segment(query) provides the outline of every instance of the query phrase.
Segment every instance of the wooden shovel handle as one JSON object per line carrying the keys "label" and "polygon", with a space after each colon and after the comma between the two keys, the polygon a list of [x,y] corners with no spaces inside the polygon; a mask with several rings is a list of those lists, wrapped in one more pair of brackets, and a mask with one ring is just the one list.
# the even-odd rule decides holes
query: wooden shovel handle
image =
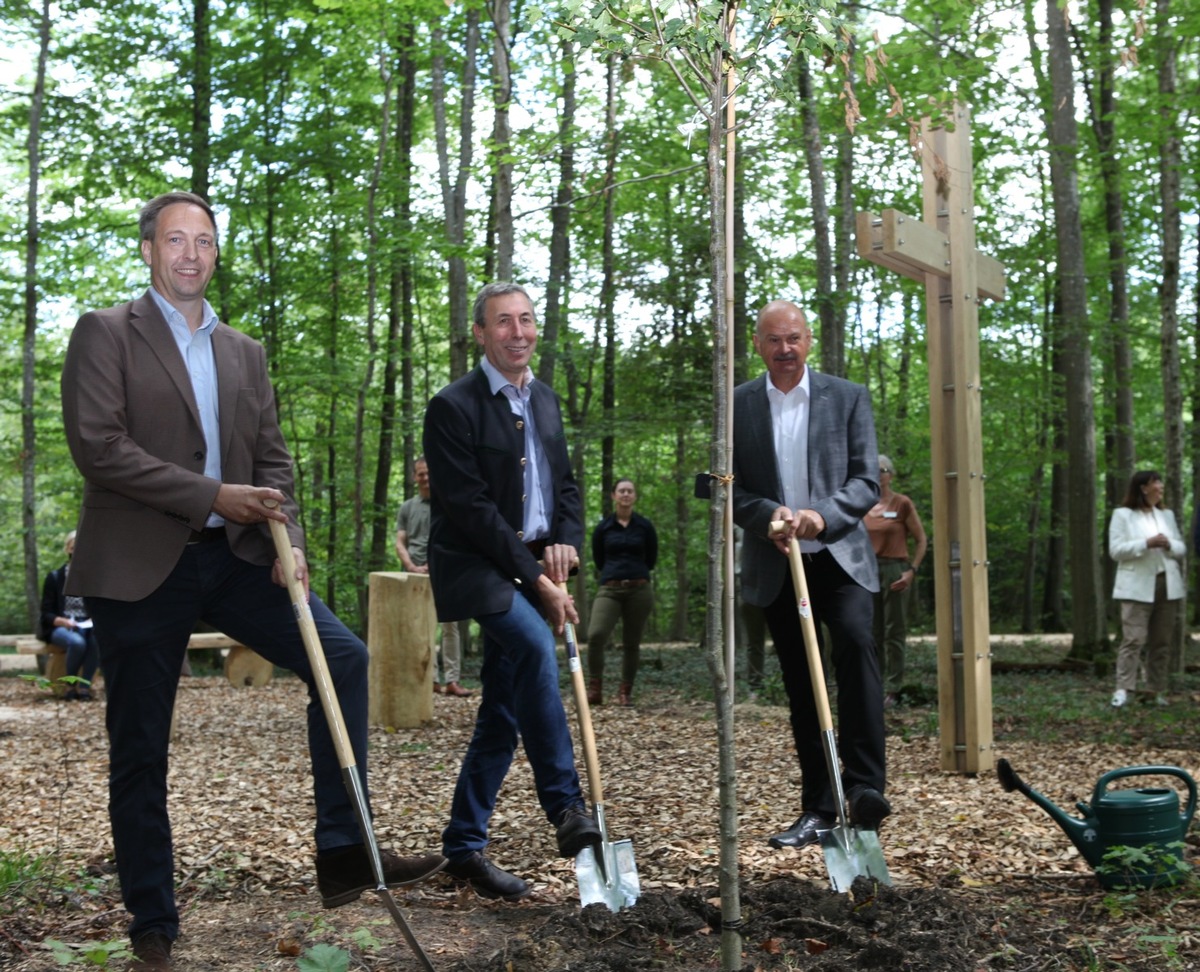
{"label": "wooden shovel handle", "polygon": [[[590,799],[594,805],[602,805],[604,801],[601,775],[587,693],[574,626],[569,620],[564,626],[564,635],[567,647],[568,663],[570,668],[580,727],[580,735],[588,781]],[[559,582],[558,587],[565,592],[567,588],[566,582]]]}
{"label": "wooden shovel handle", "polygon": [[[296,562],[285,524],[270,518],[269,523],[272,537],[285,579],[288,591],[334,744],[340,766],[344,770],[355,766],[356,762],[349,739],[341,709],[331,678],[328,666],[304,588],[296,577]],[[277,502],[267,498],[263,504],[273,509],[278,506]]]}
{"label": "wooden shovel handle", "polygon": [[[788,556],[801,626],[820,729],[825,733],[833,729],[832,715],[826,685],[817,634],[800,546],[795,537],[790,537],[788,544]],[[784,521],[772,521],[768,535],[775,538],[785,530]]]}

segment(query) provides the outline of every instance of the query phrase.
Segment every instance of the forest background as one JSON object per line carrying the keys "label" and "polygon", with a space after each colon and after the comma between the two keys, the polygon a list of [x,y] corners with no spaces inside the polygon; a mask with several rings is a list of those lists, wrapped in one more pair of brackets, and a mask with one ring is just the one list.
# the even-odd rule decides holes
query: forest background
{"label": "forest background", "polygon": [[[592,27],[651,22],[647,4],[536,6],[516,0],[446,4],[439,0],[0,1],[0,564],[0,631],[31,631],[43,573],[61,563],[62,538],[76,520],[82,485],[62,439],[58,381],[69,330],[82,311],[131,299],[149,283],[137,253],[136,209],[156,193],[182,187],[211,197],[221,217],[221,264],[208,295],[223,320],[265,342],[295,469],[316,590],[361,631],[369,570],[399,568],[391,546],[396,508],[406,496],[427,398],[475,363],[468,304],[483,282],[514,278],[533,292],[541,330],[535,374],[560,392],[589,525],[607,511],[613,476],[632,476],[661,540],[650,638],[696,639],[703,625],[708,548],[705,505],[692,494],[714,442],[713,295],[704,119],[663,60],[592,46]],[[980,307],[990,613],[996,630],[1073,631],[1077,655],[1105,654],[1112,566],[1104,552],[1105,524],[1134,468],[1161,469],[1181,527],[1189,532],[1200,476],[1197,262],[1200,240],[1196,170],[1200,7],[1179,3],[917,0],[841,5],[793,2],[808,24],[793,52],[783,30],[760,55],[786,83],[770,95],[747,61],[738,117],[731,335],[738,381],[762,370],[749,345],[756,308],[780,296],[804,305],[817,333],[811,364],[871,388],[880,446],[897,464],[897,482],[932,527],[923,287],[857,258],[853,234],[856,211],[922,213],[920,165],[910,140],[922,116],[959,99],[972,109],[977,246],[1006,264],[1007,299]],[[721,6],[660,3],[661,23],[683,35]],[[931,617],[932,574],[923,571],[916,596]]]}

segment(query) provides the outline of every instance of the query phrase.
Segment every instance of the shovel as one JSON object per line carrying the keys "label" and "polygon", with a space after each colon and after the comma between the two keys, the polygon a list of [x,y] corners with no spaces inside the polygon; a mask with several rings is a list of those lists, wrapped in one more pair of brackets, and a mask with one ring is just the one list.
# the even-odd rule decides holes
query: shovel
{"label": "shovel", "polygon": [[[368,811],[365,792],[347,732],[339,701],[334,690],[325,656],[303,587],[295,577],[296,567],[290,539],[282,522],[273,519],[269,521],[273,541],[285,576],[289,593],[342,772],[344,783],[355,810],[376,883],[376,893],[382,898],[402,935],[424,970],[434,972],[433,966],[418,942],[385,883],[381,858]],[[278,506],[273,500],[265,500],[264,504],[270,507]]]}
{"label": "shovel", "polygon": [[[884,884],[891,883],[877,832],[852,826],[848,821],[838,753],[821,657],[799,543],[794,537],[789,540],[788,554],[821,733],[828,774],[836,796],[837,820],[832,829],[820,833],[820,840],[833,891],[841,893],[848,892],[856,876],[866,876]],[[772,524],[771,533],[775,534],[782,529],[782,521]]]}
{"label": "shovel", "polygon": [[[578,714],[594,820],[601,834],[599,848],[588,846],[576,856],[576,869],[582,907],[603,902],[613,913],[633,905],[641,892],[631,840],[610,841],[607,832],[601,776],[585,683],[573,623],[566,621],[564,637],[568,664],[571,675]],[[559,584],[565,590],[567,585]]]}

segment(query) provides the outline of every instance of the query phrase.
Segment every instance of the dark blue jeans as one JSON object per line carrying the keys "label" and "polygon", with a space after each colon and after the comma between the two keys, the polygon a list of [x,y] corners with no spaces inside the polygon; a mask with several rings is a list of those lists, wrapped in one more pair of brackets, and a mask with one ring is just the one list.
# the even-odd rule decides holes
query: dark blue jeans
{"label": "dark blue jeans", "polygon": [[[188,545],[173,571],[155,593],[136,603],[87,596],[84,600],[96,626],[107,690],[106,722],[110,745],[109,808],[118,872],[125,906],[133,916],[130,938],[154,930],[175,939],[179,924],[173,885],[174,866],[171,830],[167,809],[167,770],[171,716],[188,640],[198,621],[205,621],[276,665],[292,670],[309,686],[308,735],[313,768],[317,848],[325,850],[362,842],[362,834],[349,797],[287,590],[271,582],[270,568],[248,563],[234,556],[225,540]],[[314,594],[310,605],[365,789],[367,732],[367,649]]]}
{"label": "dark blue jeans", "polygon": [[513,759],[519,734],[533,771],[539,802],[553,824],[567,808],[583,802],[566,715],[559,690],[555,637],[540,613],[521,593],[515,592],[509,611],[475,618],[483,632],[482,696],[474,732],[463,761],[452,802],[451,819],[443,834],[443,854],[452,861],[486,848],[488,824],[497,795]]}
{"label": "dark blue jeans", "polygon": [[98,667],[99,660],[97,639],[94,627],[80,630],[74,630],[63,627],[55,627],[50,634],[50,643],[64,649],[66,654],[65,663],[66,675],[79,677],[92,683]]}

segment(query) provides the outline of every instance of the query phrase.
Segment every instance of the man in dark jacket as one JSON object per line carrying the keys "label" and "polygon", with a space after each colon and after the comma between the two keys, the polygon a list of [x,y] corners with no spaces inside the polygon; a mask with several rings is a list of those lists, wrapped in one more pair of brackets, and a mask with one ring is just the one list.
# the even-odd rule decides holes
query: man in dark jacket
{"label": "man in dark jacket", "polygon": [[576,562],[583,537],[580,496],[570,468],[560,410],[554,391],[534,379],[529,365],[538,337],[532,302],[523,288],[509,282],[485,286],[474,303],[474,336],[485,352],[480,367],[440,391],[429,403],[424,424],[424,448],[433,487],[429,566],[438,618],[445,622],[473,616],[483,632],[482,698],[474,735],[463,760],[443,841],[448,873],[485,897],[515,900],[529,893],[526,881],[493,865],[484,855],[488,824],[520,734],[532,769],[540,804],[555,826],[560,855],[571,858],[599,839],[599,830],[584,805],[566,716],[559,692],[555,641],[546,620],[558,631],[579,620],[571,597],[559,587]]}

